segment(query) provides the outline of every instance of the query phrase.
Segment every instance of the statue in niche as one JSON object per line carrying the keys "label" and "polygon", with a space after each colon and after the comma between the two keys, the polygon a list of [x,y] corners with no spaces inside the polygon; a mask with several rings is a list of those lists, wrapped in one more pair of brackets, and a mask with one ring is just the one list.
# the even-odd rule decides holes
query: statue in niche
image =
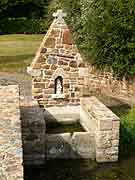
{"label": "statue in niche", "polygon": [[55,94],[59,95],[63,94],[62,80],[62,78],[61,77],[57,77],[55,81]]}
{"label": "statue in niche", "polygon": [[56,88],[56,94],[58,95],[62,94],[62,86],[60,80],[58,78]]}

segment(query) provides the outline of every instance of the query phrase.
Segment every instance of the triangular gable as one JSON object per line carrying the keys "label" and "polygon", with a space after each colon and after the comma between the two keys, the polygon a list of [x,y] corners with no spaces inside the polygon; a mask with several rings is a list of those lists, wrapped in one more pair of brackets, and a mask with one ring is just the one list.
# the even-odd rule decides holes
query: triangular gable
{"label": "triangular gable", "polygon": [[74,45],[70,31],[63,17],[65,17],[65,14],[60,10],[58,10],[57,13],[54,13],[55,18],[52,23],[40,46],[36,54],[36,55],[31,64],[29,68],[28,66],[28,72],[29,72],[33,69],[37,69],[41,68],[40,65],[41,62],[45,62],[44,61],[43,59],[45,54],[48,56],[52,56],[51,55],[55,56],[59,56],[67,58],[72,58],[75,60],[80,61],[78,62],[82,61],[81,55],[79,53],[77,49],[76,45]]}

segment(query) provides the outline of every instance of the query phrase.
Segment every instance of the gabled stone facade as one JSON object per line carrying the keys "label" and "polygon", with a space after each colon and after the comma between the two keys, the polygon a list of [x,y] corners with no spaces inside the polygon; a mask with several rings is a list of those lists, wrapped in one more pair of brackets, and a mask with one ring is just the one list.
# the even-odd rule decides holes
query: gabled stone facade
{"label": "gabled stone facade", "polygon": [[[80,103],[80,92],[84,84],[85,77],[88,75],[88,70],[86,67],[76,46],[73,42],[71,34],[68,27],[63,18],[66,15],[60,10],[58,10],[57,13],[54,13],[55,18],[50,28],[45,36],[41,45],[33,61],[28,69],[28,73],[32,75],[32,94],[34,98],[38,100],[39,104],[47,107],[57,105],[76,105]],[[57,91],[57,86],[61,90]],[[59,80],[59,85],[57,85]]]}

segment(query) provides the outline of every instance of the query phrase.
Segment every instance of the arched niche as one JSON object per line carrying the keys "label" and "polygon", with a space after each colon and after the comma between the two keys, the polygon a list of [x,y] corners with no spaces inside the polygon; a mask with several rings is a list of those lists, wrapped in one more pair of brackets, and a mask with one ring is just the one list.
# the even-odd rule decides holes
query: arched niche
{"label": "arched niche", "polygon": [[59,95],[63,94],[63,78],[61,76],[57,76],[59,77],[55,78],[54,83],[55,83],[55,87],[54,92],[55,94]]}
{"label": "arched niche", "polygon": [[57,68],[52,76],[53,81],[54,80],[59,76],[63,78],[64,80],[65,73],[63,69],[62,68],[58,68],[58,70]]}

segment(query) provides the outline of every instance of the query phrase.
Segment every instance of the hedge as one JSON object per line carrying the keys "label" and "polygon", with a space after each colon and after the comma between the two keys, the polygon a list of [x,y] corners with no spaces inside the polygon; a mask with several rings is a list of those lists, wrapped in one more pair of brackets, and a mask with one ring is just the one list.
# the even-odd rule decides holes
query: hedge
{"label": "hedge", "polygon": [[0,34],[38,34],[45,33],[47,29],[48,25],[48,21],[46,21],[43,19],[35,19],[19,18],[10,18],[6,19],[0,20]]}

